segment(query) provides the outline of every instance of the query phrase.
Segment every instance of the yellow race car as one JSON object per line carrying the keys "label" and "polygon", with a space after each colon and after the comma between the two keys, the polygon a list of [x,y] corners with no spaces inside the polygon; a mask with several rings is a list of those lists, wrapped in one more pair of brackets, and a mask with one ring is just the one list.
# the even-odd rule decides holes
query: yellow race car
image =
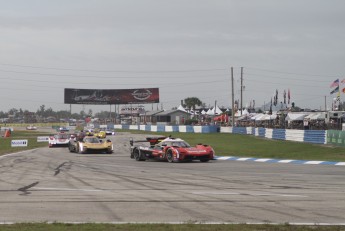
{"label": "yellow race car", "polygon": [[106,138],[106,132],[104,131],[100,131],[96,133],[94,133],[94,137],[95,136],[99,138],[102,139]]}
{"label": "yellow race car", "polygon": [[98,137],[94,136],[86,136],[81,140],[77,140],[71,139],[68,146],[70,152],[83,153],[106,153],[110,154],[113,153],[114,148],[113,147],[113,143],[109,140],[100,140]]}

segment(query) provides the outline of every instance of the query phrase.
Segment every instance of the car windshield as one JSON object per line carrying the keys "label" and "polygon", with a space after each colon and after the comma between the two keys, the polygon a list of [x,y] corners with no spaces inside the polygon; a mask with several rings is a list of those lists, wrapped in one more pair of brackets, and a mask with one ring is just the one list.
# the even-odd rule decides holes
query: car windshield
{"label": "car windshield", "polygon": [[87,143],[100,143],[99,139],[98,139],[95,137],[87,137],[89,138],[85,138],[84,141]]}
{"label": "car windshield", "polygon": [[58,137],[60,139],[68,139],[68,135],[66,134],[59,134]]}

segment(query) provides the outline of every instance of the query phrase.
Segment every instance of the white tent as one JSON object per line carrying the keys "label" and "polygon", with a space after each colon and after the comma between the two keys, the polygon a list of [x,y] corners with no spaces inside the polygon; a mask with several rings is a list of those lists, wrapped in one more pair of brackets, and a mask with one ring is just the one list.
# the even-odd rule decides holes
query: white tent
{"label": "white tent", "polygon": [[242,110],[238,110],[235,114],[235,117],[237,117],[245,115],[249,115],[250,114],[247,109],[243,109],[245,110],[240,111]]}
{"label": "white tent", "polygon": [[261,114],[257,114],[255,115],[250,119],[257,121],[262,121],[273,120],[277,118],[277,114],[275,114],[275,113],[271,115],[267,114],[259,113]]}
{"label": "white tent", "polygon": [[177,109],[177,110],[181,110],[182,111],[187,112],[183,106],[181,105],[180,104],[178,108]]}
{"label": "white tent", "polygon": [[304,119],[313,120],[324,120],[325,118],[325,114],[327,113],[323,112],[315,112],[317,113],[312,113],[306,116]]}
{"label": "white tent", "polygon": [[265,114],[261,113],[254,115],[251,119],[251,120],[260,121],[263,116],[264,118]]}
{"label": "white tent", "polygon": [[287,121],[303,121],[304,119],[308,114],[302,113],[288,113],[285,119]]}
{"label": "white tent", "polygon": [[208,115],[213,115],[222,114],[223,113],[217,105],[215,108],[210,109],[205,113]]}
{"label": "white tent", "polygon": [[205,109],[204,111],[203,109],[201,112],[202,115],[205,115],[206,113]]}
{"label": "white tent", "polygon": [[217,105],[214,111],[215,111],[215,114],[222,114],[223,112]]}
{"label": "white tent", "polygon": [[256,121],[264,121],[271,120],[271,115],[265,114],[264,114],[260,117],[256,118]]}

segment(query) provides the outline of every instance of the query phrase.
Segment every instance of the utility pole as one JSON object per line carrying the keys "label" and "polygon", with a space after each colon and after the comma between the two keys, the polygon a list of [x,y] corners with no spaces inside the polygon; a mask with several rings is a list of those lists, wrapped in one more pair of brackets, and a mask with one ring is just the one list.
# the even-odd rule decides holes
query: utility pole
{"label": "utility pole", "polygon": [[240,114],[242,117],[243,102],[243,67],[241,67],[241,104],[240,113],[242,114]]}
{"label": "utility pole", "polygon": [[234,84],[233,71],[233,67],[231,67],[231,75],[232,91],[232,126],[233,128],[235,123],[234,119],[235,115],[234,117],[235,114],[234,109]]}
{"label": "utility pole", "polygon": [[109,104],[110,108],[109,115],[110,123],[112,119],[111,116],[111,104]]}
{"label": "utility pole", "polygon": [[325,95],[324,99],[325,99],[324,103],[325,101],[325,111],[327,111],[327,110],[326,97]]}

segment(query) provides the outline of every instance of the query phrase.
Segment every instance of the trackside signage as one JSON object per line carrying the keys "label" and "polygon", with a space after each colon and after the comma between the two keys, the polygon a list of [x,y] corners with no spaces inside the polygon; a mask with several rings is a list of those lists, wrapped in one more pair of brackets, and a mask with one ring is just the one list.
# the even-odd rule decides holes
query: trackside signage
{"label": "trackside signage", "polygon": [[37,142],[49,142],[49,137],[47,136],[38,136],[37,138]]}
{"label": "trackside signage", "polygon": [[28,146],[28,140],[11,140],[11,147],[24,147]]}
{"label": "trackside signage", "polygon": [[120,104],[155,103],[159,103],[159,88],[150,88],[128,89],[83,89],[65,88],[64,95],[64,100],[65,104],[91,104],[95,105],[104,104]]}

